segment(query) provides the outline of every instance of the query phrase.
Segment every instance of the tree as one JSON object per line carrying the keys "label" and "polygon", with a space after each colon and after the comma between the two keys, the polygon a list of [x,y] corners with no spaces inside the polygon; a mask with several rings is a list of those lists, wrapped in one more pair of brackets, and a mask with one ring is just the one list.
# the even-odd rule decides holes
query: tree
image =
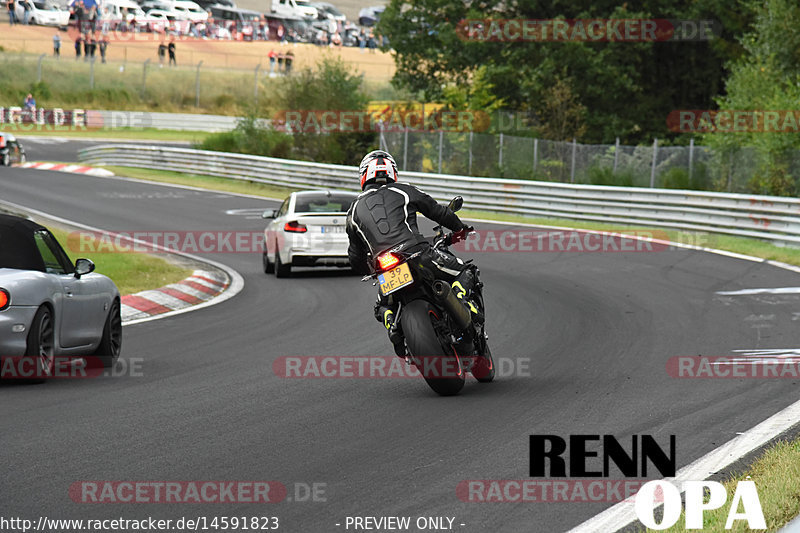
{"label": "tree", "polygon": [[[625,142],[651,142],[653,136],[678,137],[667,130],[666,117],[672,110],[706,108],[713,106],[726,74],[725,63],[742,54],[737,39],[753,20],[753,8],[748,0],[655,0],[640,2],[641,8],[635,11],[623,0],[576,0],[497,2],[450,0],[416,0],[410,5],[400,0],[391,0],[379,23],[379,31],[388,36],[396,58],[397,72],[393,81],[396,86],[419,92],[429,101],[442,99],[445,88],[452,84],[469,87],[478,68],[484,69],[486,79],[495,89],[494,96],[511,110],[536,113],[549,92],[562,80],[567,80],[576,102],[585,108],[585,131],[580,140],[588,142],[612,142],[617,135]],[[719,37],[708,41],[674,42],[555,42],[528,41],[518,42],[467,40],[462,21],[481,19],[557,19],[716,19],[721,30]]]}
{"label": "tree", "polygon": [[770,0],[762,5],[754,3],[757,15],[753,31],[742,37],[741,42],[747,53],[731,65],[731,74],[726,83],[726,94],[716,100],[720,109],[731,111],[790,111],[781,114],[777,123],[779,131],[764,131],[765,123],[748,122],[743,129],[749,131],[718,131],[705,134],[702,141],[726,156],[746,146],[754,147],[757,160],[756,171],[750,182],[752,192],[761,194],[796,195],[800,192],[800,168],[792,163],[800,145],[800,126],[797,121],[800,109],[800,34],[796,29],[800,23],[800,7],[792,0]]}

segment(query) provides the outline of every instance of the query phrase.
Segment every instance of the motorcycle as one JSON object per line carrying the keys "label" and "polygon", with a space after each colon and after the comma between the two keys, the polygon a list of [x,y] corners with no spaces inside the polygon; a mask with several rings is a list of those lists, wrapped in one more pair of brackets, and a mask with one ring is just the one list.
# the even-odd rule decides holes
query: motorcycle
{"label": "motorcycle", "polygon": [[[404,252],[400,246],[378,253],[374,260],[374,272],[364,277],[362,281],[373,279],[383,296],[391,295],[398,304],[393,327],[401,329],[405,340],[406,363],[415,365],[429,386],[439,395],[446,396],[458,394],[465,384],[465,375],[469,372],[480,382],[486,383],[494,380],[495,370],[483,319],[484,302],[477,267],[469,265],[475,276],[473,291],[468,297],[478,309],[478,314],[472,313],[463,300],[459,299],[448,282],[435,278],[433,272],[419,261],[422,251]],[[438,225],[431,248],[444,251],[455,242],[456,234],[446,232]],[[447,206],[457,212],[463,206],[463,197],[457,196]]]}

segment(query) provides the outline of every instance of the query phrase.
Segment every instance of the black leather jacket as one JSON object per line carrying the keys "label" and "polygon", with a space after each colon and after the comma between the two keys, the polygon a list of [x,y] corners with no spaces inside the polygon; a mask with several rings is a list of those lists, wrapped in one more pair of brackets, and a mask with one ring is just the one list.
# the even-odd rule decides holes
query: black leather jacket
{"label": "black leather jacket", "polygon": [[374,259],[376,255],[388,249],[402,244],[405,249],[427,241],[418,230],[416,212],[420,213],[426,217],[451,230],[458,231],[466,226],[454,212],[445,206],[439,204],[436,200],[413,185],[400,182],[383,185],[368,184],[363,192],[352,205],[348,213],[346,229],[349,239],[348,255],[352,267],[358,274],[367,274],[372,271],[368,254]]}

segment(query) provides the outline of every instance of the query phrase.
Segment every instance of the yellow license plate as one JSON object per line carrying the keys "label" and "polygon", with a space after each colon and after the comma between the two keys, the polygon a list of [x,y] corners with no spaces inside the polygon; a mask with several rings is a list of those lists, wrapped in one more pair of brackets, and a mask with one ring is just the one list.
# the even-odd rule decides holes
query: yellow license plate
{"label": "yellow license plate", "polygon": [[380,290],[383,295],[386,295],[412,283],[413,279],[410,269],[407,263],[403,263],[393,269],[378,276],[378,280],[380,285]]}

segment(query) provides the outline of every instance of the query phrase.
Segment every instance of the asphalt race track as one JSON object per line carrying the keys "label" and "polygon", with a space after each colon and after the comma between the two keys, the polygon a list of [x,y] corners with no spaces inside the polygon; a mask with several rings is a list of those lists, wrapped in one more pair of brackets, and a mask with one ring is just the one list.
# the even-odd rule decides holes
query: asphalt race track
{"label": "asphalt race track", "polygon": [[[611,503],[467,503],[455,496],[459,481],[481,479],[528,479],[528,436],[533,433],[572,434],[652,434],[663,443],[676,434],[678,469],[798,400],[797,379],[674,379],[664,368],[671,356],[702,355],[730,356],[734,350],[800,347],[795,311],[800,311],[800,297],[787,295],[779,302],[763,297],[720,298],[714,292],[762,287],[800,286],[800,274],[766,265],[708,253],[675,249],[646,253],[472,253],[485,281],[490,340],[496,360],[530,365],[530,377],[516,372],[483,386],[470,379],[459,397],[438,398],[421,379],[284,379],[273,374],[273,360],[286,355],[389,355],[393,352],[380,325],[371,317],[375,288],[344,272],[301,270],[289,280],[263,274],[257,253],[212,254],[207,257],[235,268],[246,280],[242,294],[215,307],[124,328],[123,359],[141,358],[141,375],[55,381],[39,386],[1,384],[3,472],[0,508],[5,516],[65,518],[164,518],[230,516],[278,516],[283,532],[343,531],[346,516],[448,516],[458,531],[565,531],[601,511]],[[108,230],[166,230],[261,231],[261,219],[225,214],[228,210],[277,207],[277,202],[128,181],[32,170],[0,168],[0,199]],[[285,484],[293,501],[295,483],[325,483],[324,502],[286,501],[274,504],[77,504],[69,498],[70,485],[81,480],[132,481],[275,480]]]}

